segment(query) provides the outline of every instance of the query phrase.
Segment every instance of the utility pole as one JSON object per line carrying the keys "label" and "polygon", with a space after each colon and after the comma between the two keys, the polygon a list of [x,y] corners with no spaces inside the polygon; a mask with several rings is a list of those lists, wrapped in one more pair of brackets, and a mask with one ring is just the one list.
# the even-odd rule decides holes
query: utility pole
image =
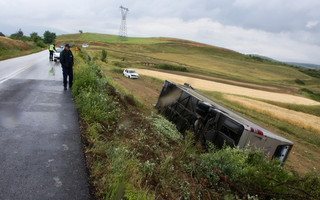
{"label": "utility pole", "polygon": [[129,9],[122,6],[120,6],[121,12],[121,23],[120,27],[119,34],[121,40],[127,40],[127,34],[126,19],[127,14],[129,10]]}

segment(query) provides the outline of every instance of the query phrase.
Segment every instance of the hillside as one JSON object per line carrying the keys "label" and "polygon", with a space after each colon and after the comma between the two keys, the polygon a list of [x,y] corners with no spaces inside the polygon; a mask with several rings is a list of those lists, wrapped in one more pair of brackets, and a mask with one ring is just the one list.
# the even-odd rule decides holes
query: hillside
{"label": "hillside", "polygon": [[[126,41],[120,41],[118,36],[88,33],[80,34],[64,35],[57,37],[57,43],[64,41],[73,44],[80,43],[89,43],[94,47],[89,50],[96,50],[107,49],[110,61],[117,60],[121,58],[125,58],[126,62],[135,67],[149,67],[161,63],[166,63],[186,67],[190,74],[208,75],[212,77],[238,81],[238,84],[245,83],[251,83],[275,86],[284,86],[286,90],[294,91],[300,94],[299,89],[305,87],[317,93],[320,93],[320,89],[316,86],[320,84],[320,79],[312,77],[296,68],[277,62],[272,61],[265,59],[260,59],[239,53],[226,49],[212,46],[190,41],[168,38],[130,38]],[[303,81],[297,83],[297,79]],[[97,57],[101,55],[93,55]]]}
{"label": "hillside", "polygon": [[[320,72],[316,70],[294,67],[281,63],[242,54],[226,49],[190,41],[170,38],[130,38],[126,41],[120,41],[119,36],[89,33],[58,36],[56,44],[61,45],[67,43],[80,46],[84,43],[88,43],[90,48],[82,48],[83,52],[101,65],[106,74],[112,77],[120,88],[123,88],[136,98],[149,109],[152,109],[151,104],[156,104],[164,79],[168,79],[180,83],[187,82],[196,86],[211,98],[244,115],[264,127],[282,136],[295,142],[294,151],[290,156],[286,166],[303,173],[308,172],[320,163],[320,151],[312,145],[320,146],[319,123],[314,123],[320,120],[320,108],[319,104],[320,98]],[[121,76],[123,68],[129,68],[144,69],[139,73],[148,75],[136,81],[127,80]],[[107,51],[107,62],[100,62],[102,50]],[[252,100],[259,100],[258,107],[251,104]],[[289,118],[285,113],[292,113]],[[309,153],[305,157],[305,150]],[[301,116],[306,116],[302,120]],[[241,96],[246,98],[237,98]]]}
{"label": "hillside", "polygon": [[41,50],[42,49],[38,47],[32,42],[27,42],[19,40],[16,40],[5,37],[0,36],[0,60],[2,60],[15,57],[29,54],[34,53]]}
{"label": "hillside", "polygon": [[[76,57],[76,82],[74,90],[77,106],[82,116],[83,132],[91,177],[98,197],[102,199],[122,194],[131,195],[142,195],[141,199],[197,199],[198,193],[207,198],[223,199],[230,194],[239,195],[243,192],[251,194],[259,194],[260,199],[267,199],[271,196],[279,195],[285,199],[291,199],[294,191],[281,195],[287,188],[277,189],[277,181],[287,184],[277,179],[284,176],[305,180],[312,176],[318,181],[319,176],[309,175],[300,179],[298,174],[303,175],[317,171],[320,163],[320,112],[318,71],[307,71],[272,61],[245,55],[226,49],[190,41],[168,38],[130,38],[126,41],[121,41],[117,36],[89,33],[58,36],[56,45],[70,43],[73,47],[78,46],[81,50],[74,53]],[[249,159],[252,155],[233,152],[238,150],[215,151],[207,154],[197,146],[193,146],[190,138],[181,142],[180,137],[165,120],[155,120],[157,112],[152,105],[156,103],[165,79],[181,83],[187,82],[214,100],[239,113],[269,130],[294,142],[293,149],[281,172],[265,163],[263,158],[254,164]],[[135,68],[141,76],[137,81],[123,77],[122,72],[124,68]],[[250,189],[254,184],[254,176],[260,183],[262,177],[266,178],[263,191],[258,188]],[[224,182],[235,176],[241,179],[234,179],[238,185],[233,187],[232,182]],[[304,181],[296,181],[296,187],[303,187]],[[219,166],[220,172],[206,166]],[[269,175],[276,177],[276,182],[268,180]],[[254,171],[268,174],[248,175]],[[214,174],[215,179],[210,179],[207,173]],[[89,43],[88,48],[80,48],[85,43]],[[107,56],[104,62],[102,56],[104,50]],[[270,190],[265,194],[265,188],[271,186]],[[234,187],[241,187],[244,191],[239,191]],[[217,187],[213,187],[214,182],[218,180]],[[296,194],[297,199],[306,199]],[[128,184],[123,185],[123,178]],[[274,190],[282,192],[274,194]],[[121,191],[125,186],[126,192]],[[260,164],[266,166],[261,168]]]}

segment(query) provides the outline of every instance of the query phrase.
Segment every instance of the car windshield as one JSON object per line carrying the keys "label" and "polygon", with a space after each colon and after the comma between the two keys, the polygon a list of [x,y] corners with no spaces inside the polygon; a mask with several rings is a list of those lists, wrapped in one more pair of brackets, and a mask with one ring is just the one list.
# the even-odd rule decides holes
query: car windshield
{"label": "car windshield", "polygon": [[56,52],[60,53],[63,49],[59,48],[56,48]]}
{"label": "car windshield", "polygon": [[136,71],[134,70],[128,70],[129,73],[136,73]]}

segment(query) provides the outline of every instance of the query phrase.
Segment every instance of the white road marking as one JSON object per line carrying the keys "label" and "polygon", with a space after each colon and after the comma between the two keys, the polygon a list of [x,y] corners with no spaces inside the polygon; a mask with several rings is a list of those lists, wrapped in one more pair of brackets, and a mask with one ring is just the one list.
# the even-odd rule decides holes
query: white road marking
{"label": "white road marking", "polygon": [[0,78],[0,84],[1,84],[6,81],[10,79],[11,78],[12,78],[22,72],[33,66],[33,64],[28,66],[27,66],[19,69],[13,72],[8,75],[4,76],[5,77]]}
{"label": "white road marking", "polygon": [[[2,68],[4,64],[5,67],[10,67],[11,65],[15,65],[15,63],[21,63],[16,66],[22,65],[22,66],[26,63],[32,63],[14,71],[9,74],[2,77],[0,77],[0,84],[1,84],[10,79],[16,76],[26,70],[43,61],[45,58],[43,55],[45,54],[45,50],[40,52],[24,56],[14,58],[5,60],[4,61],[0,61],[0,65]],[[21,64],[22,63],[24,64]]]}

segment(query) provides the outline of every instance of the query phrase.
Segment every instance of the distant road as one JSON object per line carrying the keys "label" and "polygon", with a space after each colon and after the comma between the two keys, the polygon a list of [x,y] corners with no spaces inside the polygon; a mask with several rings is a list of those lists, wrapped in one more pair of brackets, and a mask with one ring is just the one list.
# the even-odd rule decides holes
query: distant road
{"label": "distant road", "polygon": [[78,115],[73,101],[71,91],[63,91],[62,78],[62,72],[59,63],[49,62],[48,54],[47,50],[42,52],[30,55],[12,59],[0,61],[0,178],[0,199],[21,199],[25,200],[30,199],[34,200],[51,199],[77,199],[82,200],[91,199],[89,189],[84,156],[81,144],[81,138],[79,132]]}

